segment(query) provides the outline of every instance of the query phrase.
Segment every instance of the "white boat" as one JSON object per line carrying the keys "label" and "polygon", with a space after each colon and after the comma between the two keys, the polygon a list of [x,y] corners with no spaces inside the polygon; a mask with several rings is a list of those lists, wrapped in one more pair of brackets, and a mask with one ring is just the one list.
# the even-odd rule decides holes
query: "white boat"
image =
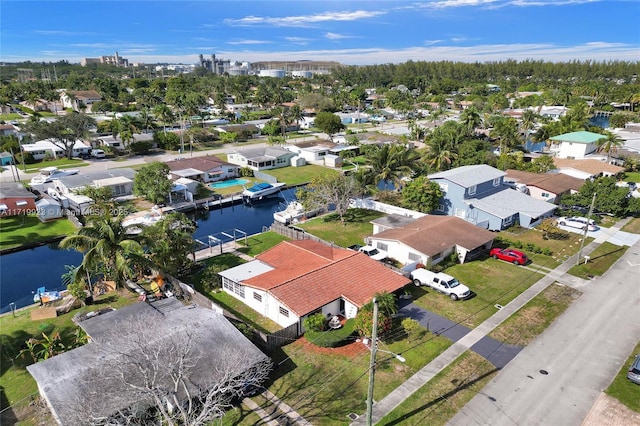
{"label": "white boat", "polygon": [[45,287],[41,287],[36,290],[33,297],[33,301],[36,303],[40,302],[43,303],[47,303],[62,298],[63,293],[59,291],[54,291],[48,290],[47,291]]}
{"label": "white boat", "polygon": [[307,218],[312,217],[318,214],[319,210],[315,210],[307,212],[303,206],[299,201],[291,201],[284,210],[277,212],[273,214],[275,221],[282,223],[286,225],[296,222],[305,217]]}
{"label": "white boat", "polygon": [[272,183],[262,182],[253,185],[253,186],[244,189],[242,193],[243,199],[251,201],[260,200],[267,196],[272,195],[280,191],[280,190],[286,183]]}
{"label": "white boat", "polygon": [[78,173],[78,169],[59,169],[55,166],[51,166],[40,169],[40,173],[32,178],[30,182],[32,185],[37,184],[42,184],[50,182],[57,178],[74,175]]}
{"label": "white boat", "polygon": [[127,233],[132,234],[138,234],[142,232],[142,228],[148,226],[152,225],[162,220],[163,216],[162,212],[155,206],[150,211],[138,212],[133,214],[129,216],[123,220],[122,225],[126,229]]}

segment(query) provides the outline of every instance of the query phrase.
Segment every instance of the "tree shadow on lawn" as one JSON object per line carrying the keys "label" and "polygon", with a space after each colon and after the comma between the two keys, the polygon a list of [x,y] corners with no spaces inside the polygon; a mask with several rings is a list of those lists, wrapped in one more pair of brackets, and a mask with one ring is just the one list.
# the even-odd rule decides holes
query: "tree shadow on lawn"
{"label": "tree shadow on lawn", "polygon": [[393,425],[400,424],[414,416],[440,403],[447,402],[447,399],[455,395],[459,392],[469,388],[478,382],[498,371],[499,370],[495,368],[467,382],[465,378],[459,382],[457,378],[451,381],[456,387],[450,391],[440,396],[436,399],[434,399],[407,413],[398,418],[387,423],[384,425]]}
{"label": "tree shadow on lawn", "polygon": [[[345,214],[344,217],[346,223],[366,223],[384,214],[372,214],[371,210],[355,208],[349,208]],[[323,222],[340,222],[340,216],[336,213],[332,213],[323,216],[322,218]]]}

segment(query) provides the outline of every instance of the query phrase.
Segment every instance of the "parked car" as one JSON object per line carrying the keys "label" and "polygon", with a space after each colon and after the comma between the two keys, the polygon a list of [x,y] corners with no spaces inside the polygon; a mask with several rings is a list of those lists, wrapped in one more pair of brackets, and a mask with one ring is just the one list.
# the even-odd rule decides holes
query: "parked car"
{"label": "parked car", "polygon": [[106,157],[106,154],[104,150],[98,149],[94,149],[92,150],[91,151],[91,156],[94,158],[101,159]]}
{"label": "parked car", "polygon": [[588,229],[588,231],[596,231],[597,227],[594,220],[583,217],[575,216],[570,217],[560,217],[558,220],[559,225],[572,227],[584,230],[584,229]]}
{"label": "parked car", "polygon": [[640,354],[637,354],[634,359],[634,360],[629,368],[628,374],[627,375],[628,379],[632,381],[633,383],[640,384]]}
{"label": "parked car", "polygon": [[495,259],[500,259],[512,263],[516,265],[525,265],[529,260],[526,254],[518,250],[513,249],[509,248],[503,249],[497,248],[493,248],[490,252],[490,256]]}
{"label": "parked car", "polygon": [[418,286],[426,285],[440,292],[448,295],[453,300],[458,300],[467,298],[470,294],[470,290],[466,285],[462,284],[454,277],[444,273],[436,273],[423,268],[418,268],[411,272],[411,277],[415,285]]}
{"label": "parked car", "polygon": [[375,260],[376,260],[380,261],[385,259],[388,257],[388,253],[385,251],[376,248],[370,245],[366,245],[359,248],[358,251],[359,251],[365,254]]}

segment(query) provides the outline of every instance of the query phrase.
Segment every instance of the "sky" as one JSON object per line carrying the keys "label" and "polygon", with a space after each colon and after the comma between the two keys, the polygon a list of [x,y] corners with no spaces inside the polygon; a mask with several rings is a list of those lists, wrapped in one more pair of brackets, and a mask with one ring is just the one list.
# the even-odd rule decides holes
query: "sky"
{"label": "sky", "polygon": [[366,65],[415,61],[447,61],[480,62],[527,59],[553,61],[588,60],[604,61],[613,60],[640,61],[640,0],[469,0],[389,1],[367,0],[224,1],[90,0],[62,1],[0,0],[0,62],[67,60],[78,64],[83,57],[96,57],[118,53],[132,63],[197,63],[199,54],[235,61],[328,60],[348,65]]}

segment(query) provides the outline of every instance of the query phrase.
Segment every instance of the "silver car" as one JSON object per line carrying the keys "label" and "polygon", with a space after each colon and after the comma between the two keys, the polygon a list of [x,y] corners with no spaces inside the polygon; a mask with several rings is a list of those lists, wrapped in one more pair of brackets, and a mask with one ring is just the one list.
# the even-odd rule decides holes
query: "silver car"
{"label": "silver car", "polygon": [[640,354],[636,355],[628,371],[627,375],[628,379],[637,384],[640,384]]}

